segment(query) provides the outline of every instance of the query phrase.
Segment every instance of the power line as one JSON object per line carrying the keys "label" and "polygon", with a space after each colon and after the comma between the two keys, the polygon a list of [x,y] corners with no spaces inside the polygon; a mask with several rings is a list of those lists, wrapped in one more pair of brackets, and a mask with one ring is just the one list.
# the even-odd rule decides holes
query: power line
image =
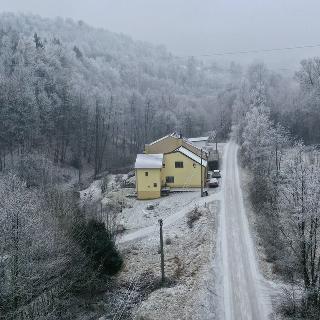
{"label": "power line", "polygon": [[316,48],[320,47],[320,44],[317,44],[313,45],[305,45],[289,47],[273,48],[267,49],[247,50],[236,51],[216,52],[208,54],[195,55],[191,55],[188,57],[197,57],[195,56],[202,57],[220,56],[231,55],[249,54],[252,53],[269,53],[273,52],[282,51],[296,50],[310,48]]}

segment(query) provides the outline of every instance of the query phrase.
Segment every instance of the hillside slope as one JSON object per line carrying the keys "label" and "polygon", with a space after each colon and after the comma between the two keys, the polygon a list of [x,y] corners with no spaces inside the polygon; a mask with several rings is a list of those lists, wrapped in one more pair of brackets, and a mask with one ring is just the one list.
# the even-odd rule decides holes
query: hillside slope
{"label": "hillside slope", "polygon": [[217,95],[222,89],[224,83],[221,79],[228,79],[228,72],[207,65],[192,58],[181,59],[173,56],[162,47],[156,47],[146,43],[135,41],[126,36],[91,27],[80,21],[76,22],[59,18],[52,20],[30,15],[16,15],[7,13],[0,16],[0,102],[3,111],[0,116],[0,121],[5,124],[0,128],[1,166],[5,164],[4,156],[15,151],[24,152],[36,149],[47,154],[57,162],[69,162],[78,165],[91,162],[97,173],[110,167],[127,165],[146,142],[177,129],[186,135],[197,135],[208,129],[212,129],[213,118],[219,121],[217,115]]}

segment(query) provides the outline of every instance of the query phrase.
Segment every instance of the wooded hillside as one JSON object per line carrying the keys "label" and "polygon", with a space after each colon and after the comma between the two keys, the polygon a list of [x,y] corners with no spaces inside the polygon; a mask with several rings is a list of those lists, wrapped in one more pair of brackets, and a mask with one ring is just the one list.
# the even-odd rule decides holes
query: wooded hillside
{"label": "wooded hillside", "polygon": [[23,153],[35,150],[48,154],[55,162],[68,162],[78,167],[85,164],[92,164],[96,173],[112,167],[127,166],[135,154],[147,142],[176,129],[187,135],[197,135],[208,129],[212,129],[212,122],[215,117],[218,124],[225,115],[217,106],[217,92],[222,89],[224,80],[230,74],[213,66],[206,65],[192,58],[177,58],[167,52],[165,48],[134,41],[128,37],[89,27],[84,22],[59,19],[54,20],[44,19],[37,16],[2,14],[0,18],[0,103],[1,109],[0,120],[2,124],[0,128],[0,171],[8,163],[7,155],[11,153]]}

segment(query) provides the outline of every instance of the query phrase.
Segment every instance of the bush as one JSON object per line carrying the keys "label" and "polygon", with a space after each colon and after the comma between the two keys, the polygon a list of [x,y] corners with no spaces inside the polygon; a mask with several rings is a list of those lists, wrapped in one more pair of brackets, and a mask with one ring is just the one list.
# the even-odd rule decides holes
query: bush
{"label": "bush", "polygon": [[121,269],[123,262],[122,258],[117,250],[113,239],[110,233],[105,229],[105,224],[92,219],[87,223],[81,223],[77,225],[73,228],[73,236],[78,242],[85,253],[92,262],[93,268],[101,274],[110,275],[114,275]]}
{"label": "bush", "polygon": [[202,212],[198,209],[200,208],[196,207],[194,209],[187,214],[187,224],[189,228],[192,228],[194,224],[197,220],[199,220],[202,215]]}

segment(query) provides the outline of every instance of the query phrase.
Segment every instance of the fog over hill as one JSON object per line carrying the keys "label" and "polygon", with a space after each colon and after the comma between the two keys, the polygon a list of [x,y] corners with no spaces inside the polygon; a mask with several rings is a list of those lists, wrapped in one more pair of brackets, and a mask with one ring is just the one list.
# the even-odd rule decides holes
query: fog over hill
{"label": "fog over hill", "polygon": [[[76,21],[83,20],[94,26],[129,35],[138,40],[147,41],[156,45],[161,44],[165,45],[170,51],[179,56],[192,56],[199,57],[203,55],[224,52],[234,52],[311,45],[319,44],[318,30],[319,24],[318,13],[320,9],[318,0],[310,0],[306,2],[295,0],[271,1],[239,0],[187,0],[164,0],[160,1],[138,0],[131,1],[121,0],[93,0],[89,2],[85,0],[31,0],[27,1],[15,0],[1,0],[1,10],[16,12],[31,12],[46,17],[56,18],[56,16],[69,17]],[[319,55],[319,47],[296,50],[289,50],[264,53],[237,54],[231,55],[210,57],[210,59],[226,65],[233,61],[243,64],[248,64],[259,61],[264,61],[270,68],[294,70],[298,67],[300,60],[312,56]]]}

